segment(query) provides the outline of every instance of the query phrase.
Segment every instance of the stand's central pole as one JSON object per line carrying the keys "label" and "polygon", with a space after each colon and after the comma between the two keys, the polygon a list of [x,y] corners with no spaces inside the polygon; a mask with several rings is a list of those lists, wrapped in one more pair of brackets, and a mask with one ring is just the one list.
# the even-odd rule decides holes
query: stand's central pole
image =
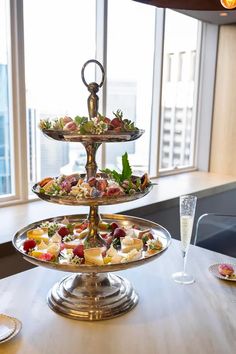
{"label": "stand's central pole", "polygon": [[[98,113],[99,99],[97,93],[102,86],[104,82],[105,76],[104,68],[98,61],[93,59],[86,62],[83,67],[81,73],[82,78],[83,82],[87,87],[90,94],[88,98],[88,110],[90,119],[97,117]],[[100,218],[98,211],[98,205],[91,203],[88,217],[89,225],[89,232],[84,242],[85,247],[99,247],[104,246],[105,242],[99,235],[98,230]],[[96,158],[96,154],[97,150],[101,143],[93,142],[89,141],[83,143],[86,150],[87,156],[87,162],[85,167],[87,174],[87,182],[91,177],[96,177],[97,167]],[[86,67],[89,63],[93,63],[97,64],[100,68],[102,72],[102,79],[100,84],[93,82],[89,84],[85,81],[84,72]]]}
{"label": "stand's central pole", "polygon": [[97,167],[96,158],[96,154],[98,147],[102,144],[98,143],[88,142],[84,142],[83,144],[86,150],[87,156],[87,162],[85,168],[86,168],[87,176],[87,180],[88,180],[92,177],[96,177]]}
{"label": "stand's central pole", "polygon": [[93,248],[94,247],[101,247],[107,244],[106,243],[100,236],[98,232],[99,223],[100,219],[100,216],[98,212],[98,206],[96,205],[91,205],[88,217],[89,223],[89,232],[87,237],[84,242],[85,247]]}

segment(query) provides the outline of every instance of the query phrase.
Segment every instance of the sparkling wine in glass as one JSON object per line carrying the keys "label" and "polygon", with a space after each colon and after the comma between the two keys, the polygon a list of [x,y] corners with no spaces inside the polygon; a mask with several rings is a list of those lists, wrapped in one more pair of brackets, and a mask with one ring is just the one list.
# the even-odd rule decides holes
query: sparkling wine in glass
{"label": "sparkling wine in glass", "polygon": [[180,196],[179,202],[180,212],[180,225],[181,245],[181,249],[183,257],[183,271],[175,273],[172,276],[175,281],[182,284],[191,284],[195,281],[192,275],[186,273],[186,265],[188,252],[191,239],[194,219],[196,206],[197,198],[198,197],[190,195]]}

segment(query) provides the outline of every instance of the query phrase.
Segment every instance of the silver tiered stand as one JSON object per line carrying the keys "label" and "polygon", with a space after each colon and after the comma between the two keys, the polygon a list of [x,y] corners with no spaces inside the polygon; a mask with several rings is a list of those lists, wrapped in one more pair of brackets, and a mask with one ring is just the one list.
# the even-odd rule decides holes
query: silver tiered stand
{"label": "silver tiered stand", "polygon": [[[85,242],[86,247],[98,247],[104,245],[104,241],[98,234],[98,224],[101,219],[107,222],[117,222],[121,226],[128,226],[137,225],[144,229],[151,229],[154,236],[159,238],[163,244],[161,252],[148,257],[125,263],[109,264],[101,266],[82,264],[83,265],[61,264],[37,259],[23,252],[22,245],[27,236],[27,231],[40,225],[44,220],[31,224],[18,231],[13,238],[13,243],[16,249],[23,254],[25,259],[34,264],[57,270],[74,273],[55,284],[48,294],[47,301],[50,308],[56,312],[67,317],[79,320],[98,320],[114,318],[131,310],[138,302],[138,295],[129,281],[119,275],[110,274],[114,272],[140,266],[159,257],[169,246],[171,239],[169,232],[160,225],[140,218],[113,214],[99,216],[98,206],[121,203],[141,198],[149,192],[151,187],[147,188],[144,193],[137,193],[133,195],[127,195],[116,198],[89,198],[77,199],[73,197],[56,196],[49,196],[36,191],[35,185],[32,189],[40,198],[49,202],[70,205],[88,205],[90,210],[88,215],[74,215],[68,216],[70,222],[78,222],[87,218],[89,222],[89,232]],[[55,140],[71,142],[80,142],[84,145],[87,155],[87,161],[86,165],[87,179],[97,175],[96,152],[102,142],[122,142],[135,140],[143,134],[144,130],[136,130],[128,132],[116,133],[110,132],[99,135],[80,135],[73,132],[43,129],[43,134]],[[90,93],[88,100],[88,109],[90,119],[97,116],[99,99],[96,93],[103,84],[105,76],[103,67],[97,60],[88,60],[82,68],[82,79]],[[85,67],[92,62],[98,65],[102,72],[102,80],[100,84],[94,82],[89,84],[85,81],[84,74]],[[48,221],[61,222],[64,216],[48,219]]]}

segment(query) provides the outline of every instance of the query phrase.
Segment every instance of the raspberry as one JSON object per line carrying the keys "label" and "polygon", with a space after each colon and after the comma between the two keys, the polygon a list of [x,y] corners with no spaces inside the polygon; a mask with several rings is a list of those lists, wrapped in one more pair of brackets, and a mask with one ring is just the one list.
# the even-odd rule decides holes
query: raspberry
{"label": "raspberry", "polygon": [[74,256],[78,256],[80,258],[84,258],[84,247],[81,243],[81,245],[79,245],[73,249],[73,252]]}
{"label": "raspberry", "polygon": [[62,238],[70,234],[69,230],[67,230],[69,229],[63,226],[58,230],[58,233]]}
{"label": "raspberry", "polygon": [[23,247],[24,251],[28,252],[32,249],[34,249],[36,245],[36,241],[32,239],[29,239],[25,241],[23,245]]}

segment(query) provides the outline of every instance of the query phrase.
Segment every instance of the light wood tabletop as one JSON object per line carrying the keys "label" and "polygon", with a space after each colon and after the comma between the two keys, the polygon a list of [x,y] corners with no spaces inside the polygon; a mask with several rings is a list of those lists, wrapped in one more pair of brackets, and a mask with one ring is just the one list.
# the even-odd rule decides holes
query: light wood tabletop
{"label": "light wood tabletop", "polygon": [[57,314],[48,308],[46,301],[47,293],[54,283],[62,278],[66,274],[56,271],[38,268],[0,280],[0,312],[18,318],[22,323],[22,330],[14,339],[0,345],[0,354],[105,354],[119,354],[123,353],[134,354],[164,354],[168,353],[172,354],[232,354],[236,352],[236,282],[221,280],[213,276],[208,269],[210,265],[220,262],[227,262],[236,263],[235,259],[196,247],[191,246],[188,259],[187,270],[195,276],[196,282],[191,285],[179,285],[172,280],[171,274],[182,269],[182,260],[178,241],[173,240],[171,246],[161,257],[146,265],[125,271],[120,274],[129,279],[139,294],[139,303],[133,310],[126,314],[111,320],[95,322],[85,322],[68,319]]}

